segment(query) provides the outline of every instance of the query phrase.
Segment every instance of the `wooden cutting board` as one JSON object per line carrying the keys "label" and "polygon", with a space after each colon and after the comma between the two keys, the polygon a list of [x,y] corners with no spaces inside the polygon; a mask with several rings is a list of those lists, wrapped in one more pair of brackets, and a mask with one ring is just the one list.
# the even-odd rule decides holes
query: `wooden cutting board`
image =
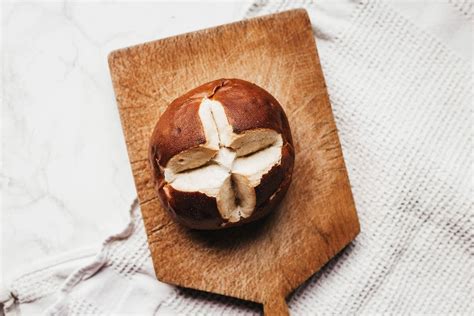
{"label": "wooden cutting board", "polygon": [[[157,278],[166,283],[230,296],[263,304],[265,315],[288,314],[285,297],[317,271],[330,259],[356,237],[359,231],[359,224],[334,120],[308,16],[305,10],[292,10],[147,43],[115,51],[109,55],[109,64],[127,146]],[[154,188],[148,157],[148,142],[156,121],[171,101],[185,92],[203,83],[220,78],[239,78],[256,83],[274,95],[286,111],[292,130],[296,153],[293,181],[286,197],[280,208],[264,220],[241,228],[210,232],[188,230],[173,222],[161,206]]]}

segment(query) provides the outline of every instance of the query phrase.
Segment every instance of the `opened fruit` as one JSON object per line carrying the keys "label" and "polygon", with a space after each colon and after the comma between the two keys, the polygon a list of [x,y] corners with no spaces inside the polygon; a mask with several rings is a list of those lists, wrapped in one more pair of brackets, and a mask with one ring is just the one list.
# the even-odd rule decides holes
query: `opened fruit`
{"label": "opened fruit", "polygon": [[277,206],[285,195],[291,181],[294,159],[294,151],[291,134],[287,118],[281,106],[273,96],[257,85],[238,79],[221,79],[207,83],[192,90],[173,101],[162,115],[156,125],[150,141],[150,160],[153,171],[158,194],[163,205],[176,220],[188,227],[198,229],[218,229],[242,224],[261,218]]}

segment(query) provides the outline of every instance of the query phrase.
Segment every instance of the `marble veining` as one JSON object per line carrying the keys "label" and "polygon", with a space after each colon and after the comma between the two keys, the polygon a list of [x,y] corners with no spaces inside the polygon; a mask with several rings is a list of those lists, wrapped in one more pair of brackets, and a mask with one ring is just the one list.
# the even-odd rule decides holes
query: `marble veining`
{"label": "marble veining", "polygon": [[121,229],[129,220],[128,209],[136,195],[107,64],[107,54],[114,49],[237,20],[242,16],[243,3],[139,3],[83,3],[65,1],[37,3],[7,3],[3,6],[2,21],[3,88],[2,109],[2,167],[0,173],[0,182],[2,201],[2,261],[6,279],[10,278],[14,270],[38,260],[80,247],[98,245],[108,235]]}

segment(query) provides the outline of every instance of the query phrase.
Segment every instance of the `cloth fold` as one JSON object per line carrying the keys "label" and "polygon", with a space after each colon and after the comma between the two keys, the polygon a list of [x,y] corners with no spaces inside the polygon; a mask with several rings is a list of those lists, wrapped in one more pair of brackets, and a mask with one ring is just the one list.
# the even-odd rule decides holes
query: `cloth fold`
{"label": "cloth fold", "polygon": [[[289,299],[290,311],[293,315],[375,313],[454,313],[473,314],[472,253],[472,96],[472,37],[473,5],[469,0],[453,0],[441,2],[387,3],[380,1],[264,1],[249,4],[246,18],[299,7],[307,8],[311,19],[338,129],[361,224],[361,233],[351,245],[297,290]],[[30,284],[38,290],[30,297],[24,276],[14,281],[10,291],[16,299],[14,304],[6,309],[7,313],[24,312],[24,307],[48,297],[47,314],[104,314],[127,313],[154,314],[258,314],[260,310],[258,305],[216,295],[167,286],[155,279],[140,212],[133,206],[131,224],[120,234],[107,240],[94,262],[76,271],[62,285],[37,276]]]}

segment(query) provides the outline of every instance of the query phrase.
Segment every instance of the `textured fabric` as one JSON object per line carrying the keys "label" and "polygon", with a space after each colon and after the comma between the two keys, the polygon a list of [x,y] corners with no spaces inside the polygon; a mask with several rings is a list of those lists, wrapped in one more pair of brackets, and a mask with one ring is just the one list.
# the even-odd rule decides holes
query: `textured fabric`
{"label": "textured fabric", "polygon": [[29,315],[38,314],[43,311],[55,301],[55,293],[65,281],[67,277],[79,267],[87,264],[92,260],[98,249],[90,248],[80,250],[76,249],[70,253],[63,254],[59,257],[43,262],[39,265],[31,266],[28,271],[21,271],[15,279],[8,289],[3,289],[0,293],[0,307],[9,315]]}
{"label": "textured fabric", "polygon": [[471,18],[471,19],[474,18],[474,5],[472,1],[473,0],[449,0],[449,2],[453,4],[461,13]]}
{"label": "textured fabric", "polygon": [[[309,11],[318,43],[318,49],[332,104],[361,224],[361,233],[353,243],[296,291],[288,300],[293,315],[373,313],[456,313],[473,314],[472,235],[472,82],[471,63],[432,30],[421,28],[389,4],[373,1],[339,2],[335,11],[328,4],[309,1],[274,2],[259,1],[249,6],[248,17],[304,6]],[[199,314],[259,314],[258,305],[215,295],[166,286],[155,281],[140,213],[134,208],[131,225],[121,237],[107,241],[102,251],[93,263],[71,275],[56,294],[56,301],[48,311],[53,314],[111,313],[120,312]],[[447,1],[454,14],[459,14],[458,29],[472,27],[472,3],[467,1]],[[14,294],[21,301],[29,291],[17,287]],[[36,299],[52,291],[37,287]]]}

